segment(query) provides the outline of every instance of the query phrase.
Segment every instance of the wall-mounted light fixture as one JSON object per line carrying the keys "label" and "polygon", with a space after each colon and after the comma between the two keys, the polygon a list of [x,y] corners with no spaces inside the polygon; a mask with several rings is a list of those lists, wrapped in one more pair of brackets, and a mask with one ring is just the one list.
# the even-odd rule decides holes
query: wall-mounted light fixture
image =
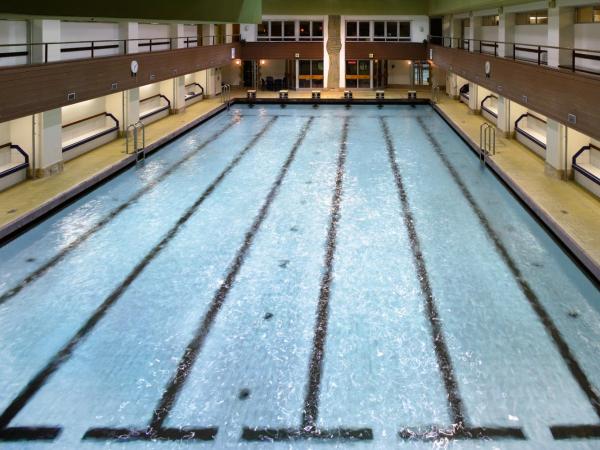
{"label": "wall-mounted light fixture", "polygon": [[260,62],[259,62],[261,66],[265,65],[266,63],[267,62],[263,59],[261,59]]}
{"label": "wall-mounted light fixture", "polygon": [[240,59],[236,59],[235,62],[235,64],[239,66],[240,64],[241,66],[241,61]]}

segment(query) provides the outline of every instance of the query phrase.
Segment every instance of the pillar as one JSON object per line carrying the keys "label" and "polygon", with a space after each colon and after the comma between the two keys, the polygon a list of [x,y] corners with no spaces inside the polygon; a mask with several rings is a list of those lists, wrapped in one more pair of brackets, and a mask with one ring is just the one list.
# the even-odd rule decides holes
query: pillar
{"label": "pillar", "polygon": [[61,132],[62,134],[62,118],[61,109],[59,108],[34,115],[34,129],[35,167],[32,174],[34,178],[40,178],[56,174],[62,172],[63,168],[62,147]]}
{"label": "pillar", "polygon": [[457,75],[451,72],[447,72],[446,85],[446,93],[452,98],[458,101],[459,95],[459,91]]}
{"label": "pillar", "polygon": [[[548,9],[548,35],[547,46],[573,48],[574,44],[574,38],[575,12],[573,7],[557,7]],[[569,66],[572,65],[572,55],[570,50],[561,50],[553,48],[548,48],[548,67],[557,67],[561,65]]]}
{"label": "pillar", "polygon": [[474,16],[471,13],[470,18],[470,22],[469,35],[466,37],[471,40],[469,46],[471,52],[480,51],[480,43],[475,40],[480,40],[482,35],[482,17],[478,16]]}
{"label": "pillar", "polygon": [[184,26],[183,24],[171,23],[170,26],[169,35],[171,39],[171,48],[174,49],[186,48],[186,41],[184,37],[185,35]]}
{"label": "pillar", "polygon": [[469,107],[472,112],[476,114],[480,113],[480,108],[478,90],[478,85],[474,83],[470,82],[469,83]]}
{"label": "pillar", "polygon": [[[327,79],[327,87],[333,89],[342,87],[346,84],[341,80],[345,79],[345,61],[341,59],[346,57],[341,54],[342,48],[341,32],[342,32],[341,16],[337,15],[330,15],[328,18],[326,50],[329,62],[329,67]],[[341,77],[344,72],[344,78]]]}
{"label": "pillar", "polygon": [[[10,133],[10,122],[0,123],[0,146],[11,142]],[[11,163],[11,151],[9,147],[0,148],[0,166]]]}
{"label": "pillar", "polygon": [[232,43],[233,41],[233,24],[226,24],[225,27],[225,43]]}
{"label": "pillar", "polygon": [[139,49],[137,40],[135,40],[139,38],[139,26],[137,22],[121,22],[119,25],[120,36],[122,40],[127,40],[126,51],[127,54],[138,53]]}
{"label": "pillar", "polygon": [[547,142],[545,166],[545,170],[546,174],[559,178],[563,178],[566,174],[567,167],[567,163],[566,159],[567,155],[567,127],[564,125],[552,119],[548,118],[547,121]]}
{"label": "pillar", "polygon": [[[202,27],[202,32],[201,41],[203,46],[212,45],[213,45],[215,37],[215,25],[213,24],[203,24]],[[199,41],[199,46],[200,44],[200,39]]]}
{"label": "pillar", "polygon": [[185,109],[185,76],[180,76],[173,79],[173,100],[172,109],[174,113],[182,113]]}
{"label": "pillar", "polygon": [[[511,43],[514,42],[514,31],[516,15],[513,13],[507,13],[501,10],[499,15],[498,36],[498,41]],[[513,45],[499,44],[497,49],[499,57],[511,57],[513,52]]]}
{"label": "pillar", "polygon": [[453,48],[457,48],[461,46],[462,32],[462,19],[458,19],[451,15],[450,22],[450,34],[452,43],[451,46]]}
{"label": "pillar", "polygon": [[40,20],[36,19],[31,21],[31,35],[32,43],[39,44],[49,44],[45,45],[36,45],[32,47],[31,58],[31,63],[42,63],[47,62],[60,61],[61,57],[61,46],[53,43],[61,42],[61,33],[60,20]]}
{"label": "pillar", "polygon": [[510,106],[510,100],[504,96],[498,95],[497,105],[498,109],[497,127],[504,136],[505,137],[511,137],[511,129]]}
{"label": "pillar", "polygon": [[123,94],[123,122],[125,131],[129,125],[134,124],[139,121],[140,113],[140,107],[139,102],[140,98],[139,89],[137,87],[132,89],[124,91]]}

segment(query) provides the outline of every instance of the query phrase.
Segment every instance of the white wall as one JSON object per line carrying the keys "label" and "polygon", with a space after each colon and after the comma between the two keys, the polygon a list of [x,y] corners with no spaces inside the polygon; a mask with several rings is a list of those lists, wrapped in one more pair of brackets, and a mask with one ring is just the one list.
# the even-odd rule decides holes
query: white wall
{"label": "white wall", "polygon": [[547,33],[548,29],[547,25],[515,25],[514,30],[514,34],[515,36],[514,41],[518,43],[531,44],[545,45],[547,42]]}
{"label": "white wall", "polygon": [[105,97],[101,97],[94,99],[85,101],[62,107],[62,124],[64,125],[101,113],[105,112],[106,106]]}
{"label": "white wall", "polygon": [[18,145],[30,156],[30,161],[31,163],[32,151],[32,116],[28,116],[10,121],[10,139],[11,143]]}
{"label": "white wall", "polygon": [[[600,50],[600,24],[596,23],[592,23],[590,24],[575,24],[574,29],[574,47],[578,49],[585,49]],[[576,65],[581,67],[600,72],[600,61],[591,61],[577,58]],[[600,56],[597,52],[595,55]]]}
{"label": "white wall", "polygon": [[[485,41],[497,41],[498,39],[498,26],[482,26],[481,29],[481,39]],[[489,48],[485,48],[485,50],[490,51],[494,50],[490,46]]]}
{"label": "white wall", "polygon": [[161,38],[165,38],[169,37],[170,33],[170,26],[166,24],[158,24],[140,23],[139,26],[138,31],[140,39]]}
{"label": "white wall", "polygon": [[246,41],[249,42],[255,42],[257,39],[257,25],[255,24],[241,24],[240,29],[241,39]]}
{"label": "white wall", "polygon": [[410,85],[411,81],[410,75],[412,66],[410,65],[408,60],[388,60],[388,85]]}
{"label": "white wall", "polygon": [[[27,21],[5,20],[0,20],[0,44],[20,44],[28,42],[27,35]],[[21,64],[27,64],[27,56],[22,56],[20,57],[14,57],[0,58],[0,66],[5,66]],[[24,46],[17,46],[13,47],[3,47],[2,52],[25,51],[28,49]]]}
{"label": "white wall", "polygon": [[[62,48],[87,46],[91,45],[91,41],[100,41],[104,40],[111,41],[117,41],[121,38],[119,32],[119,25],[115,23],[83,22],[62,21],[60,29],[60,42],[66,42],[85,41],[84,43],[72,44],[63,44]],[[104,56],[117,55],[122,53],[122,45],[120,42],[95,42],[100,45],[118,44],[121,47],[113,49],[95,50],[95,56]],[[64,60],[86,58],[91,58],[91,51],[83,51],[79,52],[66,52],[61,53],[61,59]]]}

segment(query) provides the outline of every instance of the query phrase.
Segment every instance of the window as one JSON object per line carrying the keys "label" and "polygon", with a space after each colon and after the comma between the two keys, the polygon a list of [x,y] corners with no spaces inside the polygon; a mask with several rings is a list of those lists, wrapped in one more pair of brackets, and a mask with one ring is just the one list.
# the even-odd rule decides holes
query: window
{"label": "window", "polygon": [[583,7],[576,8],[576,23],[600,23],[600,6],[589,6]]}
{"label": "window", "polygon": [[258,25],[258,29],[257,34],[260,41],[261,39],[262,38],[268,38],[269,32],[269,22],[263,21],[262,23]]}
{"label": "window", "polygon": [[491,15],[487,16],[483,16],[482,19],[482,26],[498,26],[499,24],[499,16],[497,15]]}
{"label": "window", "polygon": [[530,12],[520,13],[516,14],[516,25],[547,25],[548,21],[547,11],[534,11]]}
{"label": "window", "polygon": [[371,60],[346,60],[346,87],[351,88],[371,88]]}
{"label": "window", "polygon": [[323,37],[323,21],[299,21],[299,40],[304,41],[322,41]]}
{"label": "window", "polygon": [[386,21],[375,21],[373,28],[374,31],[373,36],[373,41],[395,41],[410,40],[410,22]]}
{"label": "window", "polygon": [[278,21],[274,21],[270,22],[270,37],[272,40],[277,39],[277,40],[281,40],[283,35],[282,30],[283,32],[282,22]]}
{"label": "window", "polygon": [[370,21],[346,21],[346,40],[351,41],[370,41]]}
{"label": "window", "polygon": [[284,35],[284,40],[296,40],[295,31],[295,22],[293,21],[285,21],[284,23],[283,21]]}

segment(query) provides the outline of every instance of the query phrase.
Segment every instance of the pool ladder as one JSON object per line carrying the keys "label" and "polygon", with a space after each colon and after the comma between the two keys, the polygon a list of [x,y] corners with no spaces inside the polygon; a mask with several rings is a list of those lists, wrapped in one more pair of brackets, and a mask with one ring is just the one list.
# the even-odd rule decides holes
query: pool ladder
{"label": "pool ladder", "polygon": [[[137,123],[131,124],[127,127],[126,136],[126,148],[125,153],[130,154],[129,150],[130,144],[129,135],[130,130],[132,131],[133,141],[133,151],[130,153],[136,155],[136,163],[138,163],[145,160],[146,153],[145,150],[145,126],[140,120]],[[140,129],[141,131],[141,146],[139,146],[139,140],[138,138]]]}
{"label": "pool ladder", "polygon": [[227,107],[228,111],[229,110],[231,99],[231,85],[229,84],[223,84],[221,88],[221,99],[222,103],[226,103]]}
{"label": "pool ladder", "polygon": [[496,136],[494,127],[487,123],[483,123],[480,127],[480,161],[484,164],[488,156],[496,154]]}

